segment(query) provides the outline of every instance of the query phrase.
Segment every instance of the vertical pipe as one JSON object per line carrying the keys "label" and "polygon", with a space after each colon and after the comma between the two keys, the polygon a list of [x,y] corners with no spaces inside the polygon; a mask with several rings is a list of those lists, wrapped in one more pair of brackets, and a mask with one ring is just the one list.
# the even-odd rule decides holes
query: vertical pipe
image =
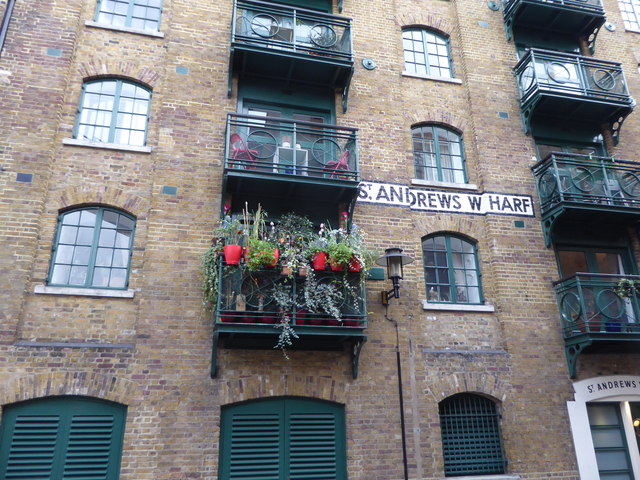
{"label": "vertical pipe", "polygon": [[16,0],[8,0],[2,22],[0,25],[0,55],[3,48],[7,33],[10,21],[12,15],[12,11]]}

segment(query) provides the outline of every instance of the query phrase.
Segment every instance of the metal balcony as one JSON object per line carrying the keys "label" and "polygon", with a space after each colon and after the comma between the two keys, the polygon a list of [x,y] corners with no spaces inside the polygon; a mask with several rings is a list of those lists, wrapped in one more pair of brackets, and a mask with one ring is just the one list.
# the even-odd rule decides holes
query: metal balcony
{"label": "metal balcony", "polygon": [[233,16],[230,60],[229,95],[231,91],[231,74],[235,72],[242,76],[276,79],[286,84],[295,83],[341,89],[343,93],[343,107],[346,111],[347,94],[354,67],[351,34],[351,19],[330,14],[257,0],[235,0]]}
{"label": "metal balcony", "polygon": [[602,157],[554,152],[532,167],[538,193],[544,233],[547,246],[551,243],[554,226],[558,221],[575,220],[597,223],[604,220],[608,222],[626,222],[636,219],[640,216],[640,163],[620,160],[610,157]]}
{"label": "metal balcony", "polygon": [[359,180],[357,129],[317,123],[296,121],[274,117],[265,117],[236,114],[228,114],[227,121],[224,172],[225,191],[233,195],[235,204],[243,205],[246,201],[251,205],[269,205],[270,214],[284,213],[295,209],[297,213],[307,215],[321,222],[334,217],[338,204],[350,205],[357,196]]}
{"label": "metal balcony", "polygon": [[539,118],[549,118],[569,122],[590,123],[596,125],[607,124],[611,131],[615,143],[617,143],[622,122],[633,109],[635,102],[629,94],[626,81],[620,63],[606,61],[578,55],[538,49],[530,49],[521,59],[514,69],[519,92],[525,132],[529,133],[532,120]]}
{"label": "metal balcony", "polygon": [[635,281],[640,288],[640,276],[609,275],[586,273],[578,273],[571,277],[554,283],[561,320],[567,361],[571,378],[575,378],[577,358],[582,353],[620,353],[637,350],[640,339],[640,312],[639,293]]}
{"label": "metal balcony", "polygon": [[592,54],[593,53],[596,36],[600,28],[605,22],[605,14],[601,0],[505,0],[503,4],[503,13],[507,38],[511,39],[514,31],[520,27],[529,29],[542,30],[576,38],[585,38]]}
{"label": "metal balcony", "polygon": [[[211,373],[215,375],[215,362],[217,344],[220,340],[226,348],[261,349],[274,349],[282,329],[282,322],[286,321],[294,330],[298,338],[292,338],[292,345],[286,348],[292,350],[316,350],[343,351],[346,344],[351,355],[353,376],[357,378],[360,349],[367,339],[363,332],[367,326],[365,287],[359,273],[324,271],[313,271],[314,281],[325,289],[330,288],[337,293],[333,305],[339,313],[339,318],[324,311],[309,307],[305,295],[306,276],[295,275],[291,277],[283,275],[279,267],[267,268],[253,272],[238,266],[221,265],[219,297],[215,313],[214,348]],[[285,308],[274,299],[276,295],[289,299]]]}

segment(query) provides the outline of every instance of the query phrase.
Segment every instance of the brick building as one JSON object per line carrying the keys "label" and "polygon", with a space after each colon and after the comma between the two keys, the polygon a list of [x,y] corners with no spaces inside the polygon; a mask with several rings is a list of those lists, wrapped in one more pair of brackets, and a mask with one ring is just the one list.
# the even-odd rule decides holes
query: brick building
{"label": "brick building", "polygon": [[[632,112],[640,87],[640,4],[635,0],[492,0],[395,0],[0,0],[0,480],[31,478],[152,479],[441,479],[445,477],[582,480],[640,478],[639,428],[640,400],[638,275],[640,191],[640,123]],[[258,204],[267,211],[265,237],[292,213],[309,220],[315,233],[322,225],[367,231],[367,245],[379,255],[396,246],[415,261],[405,265],[398,296],[380,266],[362,274],[323,266],[309,275],[281,273],[286,256],[273,267],[250,268],[217,259],[210,308],[203,303],[201,261],[221,220],[241,223],[245,207],[255,223]],[[276,346],[285,322],[296,332],[285,356]]]}

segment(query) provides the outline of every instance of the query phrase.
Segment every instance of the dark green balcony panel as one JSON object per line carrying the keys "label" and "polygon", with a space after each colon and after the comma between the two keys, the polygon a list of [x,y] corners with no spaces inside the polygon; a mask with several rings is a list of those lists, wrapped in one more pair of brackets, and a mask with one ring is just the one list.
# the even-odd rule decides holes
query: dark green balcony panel
{"label": "dark green balcony panel", "polygon": [[225,191],[232,195],[235,204],[256,207],[260,202],[273,216],[295,210],[298,214],[307,215],[319,222],[334,217],[339,207],[349,209],[357,197],[359,180],[358,157],[358,141],[356,129],[320,123],[297,121],[276,117],[229,114],[227,120],[224,174]]}
{"label": "dark green balcony panel", "polygon": [[588,221],[595,224],[616,222],[627,223],[636,220],[640,217],[640,164],[608,157],[557,152],[553,152],[532,167],[540,202],[540,208],[546,242],[549,247],[554,236],[554,230],[561,223],[580,221]]}
{"label": "dark green balcony panel", "polygon": [[580,38],[585,38],[591,50],[593,51],[596,36],[600,28],[605,23],[605,14],[601,0],[504,0],[503,5],[503,13],[507,37],[509,41],[518,28],[534,29],[559,34],[570,34],[576,41]]}
{"label": "dark green balcony panel", "polygon": [[[635,281],[640,288],[640,276],[611,275],[607,274],[578,273],[573,276],[554,283],[560,315],[566,355],[571,378],[575,378],[577,358],[582,353],[624,353],[628,351],[637,351],[640,340],[640,296]],[[623,285],[631,285],[622,289]]]}
{"label": "dark green balcony panel", "polygon": [[620,63],[606,61],[578,55],[531,48],[521,59],[514,69],[518,87],[525,133],[529,133],[532,120],[537,119],[555,121],[591,123],[596,125],[607,124],[615,142],[617,143],[622,122],[632,112],[635,102],[629,94],[626,81]]}
{"label": "dark green balcony panel", "polygon": [[[354,67],[351,34],[351,20],[347,18],[292,6],[254,0],[235,0],[233,16],[230,62],[231,66],[230,73],[236,73],[243,77],[256,77],[280,80],[287,84],[291,83],[330,87],[343,90],[343,106],[346,110],[346,98]],[[231,80],[228,87],[231,94]]]}
{"label": "dark green balcony panel", "polygon": [[[286,320],[299,338],[292,338],[292,345],[286,349],[300,350],[344,351],[346,346],[351,355],[353,376],[356,377],[360,350],[366,339],[364,331],[367,326],[366,305],[366,291],[360,273],[323,271],[313,271],[315,285],[319,285],[325,290],[332,289],[334,312],[333,316],[324,310],[309,306],[305,292],[307,277],[296,275],[292,277],[282,275],[280,267],[268,268],[257,271],[250,271],[242,267],[221,265],[219,296],[215,313],[214,350],[212,361],[212,374],[215,375],[215,351],[218,341],[226,348],[257,349],[271,349],[275,347],[282,329],[279,325]],[[289,298],[286,302],[275,300],[276,290],[280,298]]]}

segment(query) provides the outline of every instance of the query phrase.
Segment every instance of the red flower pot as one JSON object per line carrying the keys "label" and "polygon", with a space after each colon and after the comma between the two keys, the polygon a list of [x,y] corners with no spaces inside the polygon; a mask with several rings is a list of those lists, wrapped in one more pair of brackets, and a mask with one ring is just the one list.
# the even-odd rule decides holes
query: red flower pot
{"label": "red flower pot", "polygon": [[274,261],[270,264],[266,266],[268,267],[274,267],[277,265],[279,257],[279,249],[275,249],[274,252]]}
{"label": "red flower pot", "polygon": [[347,267],[349,272],[360,272],[362,267],[361,264],[355,256],[353,256],[350,260]]}
{"label": "red flower pot", "polygon": [[242,246],[238,245],[224,245],[223,249],[225,261],[228,265],[238,265],[240,261],[242,254]]}
{"label": "red flower pot", "polygon": [[332,271],[343,271],[343,265],[332,261],[330,261],[330,266]]}
{"label": "red flower pot", "polygon": [[315,270],[322,270],[326,269],[327,255],[325,252],[318,252],[312,256],[312,265]]}

